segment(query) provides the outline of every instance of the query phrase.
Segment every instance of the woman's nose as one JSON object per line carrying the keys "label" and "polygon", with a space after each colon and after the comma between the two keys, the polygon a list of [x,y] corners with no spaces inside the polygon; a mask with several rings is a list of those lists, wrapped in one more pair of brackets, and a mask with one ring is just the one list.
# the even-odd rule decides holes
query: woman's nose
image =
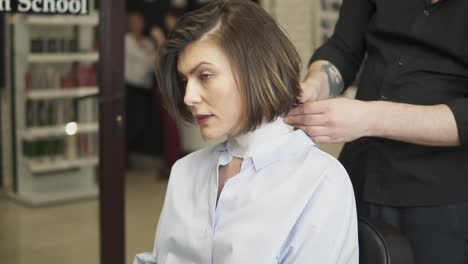
{"label": "woman's nose", "polygon": [[195,104],[200,103],[202,100],[199,89],[198,85],[195,83],[197,82],[187,81],[184,98],[184,103],[189,106],[191,106]]}

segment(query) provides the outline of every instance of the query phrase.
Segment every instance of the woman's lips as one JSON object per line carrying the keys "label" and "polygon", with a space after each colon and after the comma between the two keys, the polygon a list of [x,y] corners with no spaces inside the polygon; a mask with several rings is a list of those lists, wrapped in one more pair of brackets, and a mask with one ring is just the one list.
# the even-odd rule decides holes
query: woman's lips
{"label": "woman's lips", "polygon": [[203,125],[207,123],[212,116],[213,118],[213,115],[196,115],[196,118],[199,125]]}

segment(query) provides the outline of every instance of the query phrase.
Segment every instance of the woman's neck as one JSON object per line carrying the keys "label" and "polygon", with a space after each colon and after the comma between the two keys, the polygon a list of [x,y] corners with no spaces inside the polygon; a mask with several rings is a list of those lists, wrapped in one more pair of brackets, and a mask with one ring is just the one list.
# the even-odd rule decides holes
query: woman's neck
{"label": "woman's neck", "polygon": [[286,124],[284,122],[282,118],[278,118],[270,123],[265,122],[258,128],[251,132],[246,133],[232,138],[228,138],[227,144],[228,150],[231,154],[233,156],[242,158],[249,157],[253,155],[263,153],[273,149],[280,143],[282,136],[289,134],[294,129]]}

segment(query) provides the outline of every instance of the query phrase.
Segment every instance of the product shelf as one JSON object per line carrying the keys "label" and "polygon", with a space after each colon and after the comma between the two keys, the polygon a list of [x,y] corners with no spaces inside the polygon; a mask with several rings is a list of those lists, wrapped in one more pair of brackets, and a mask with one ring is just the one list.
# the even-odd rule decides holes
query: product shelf
{"label": "product shelf", "polygon": [[76,169],[84,167],[90,167],[97,166],[99,162],[98,157],[86,157],[88,158],[66,159],[59,159],[37,160],[25,160],[31,173],[36,174],[45,173],[53,171],[65,170]]}
{"label": "product shelf", "polygon": [[28,63],[59,63],[82,62],[95,62],[99,60],[99,54],[96,52],[86,52],[82,53],[47,53],[33,54],[29,54],[28,59]]}
{"label": "product shelf", "polygon": [[99,145],[99,89],[97,83],[99,55],[98,28],[100,21],[99,14],[91,1],[89,5],[89,13],[83,16],[67,15],[51,15],[19,14],[15,15],[15,23],[10,25],[15,34],[6,34],[9,44],[7,48],[12,60],[11,78],[7,80],[12,88],[12,93],[8,97],[12,104],[12,128],[11,143],[13,167],[9,176],[10,182],[16,182],[15,186],[9,191],[12,198],[30,205],[47,205],[97,197],[98,191],[98,181]]}
{"label": "product shelf", "polygon": [[72,202],[79,201],[85,199],[95,199],[98,197],[99,191],[97,186],[88,186],[83,188],[68,190],[56,190],[42,193],[30,192],[25,192],[20,194],[10,191],[6,191],[6,196],[19,202],[27,205],[36,207],[43,206],[48,206],[56,204],[62,204],[68,202]]}
{"label": "product shelf", "polygon": [[77,98],[91,96],[98,94],[98,86],[90,86],[88,87],[81,87],[63,88],[51,89],[31,90],[26,93],[26,97],[31,100],[49,100],[56,99]]}
{"label": "product shelf", "polygon": [[[66,125],[61,125],[59,126],[37,127],[27,128],[23,133],[23,139],[27,140],[31,140],[39,138],[59,136],[63,136],[67,135],[66,129]],[[77,124],[77,129],[76,134],[85,133],[98,132],[98,123],[81,123]]]}

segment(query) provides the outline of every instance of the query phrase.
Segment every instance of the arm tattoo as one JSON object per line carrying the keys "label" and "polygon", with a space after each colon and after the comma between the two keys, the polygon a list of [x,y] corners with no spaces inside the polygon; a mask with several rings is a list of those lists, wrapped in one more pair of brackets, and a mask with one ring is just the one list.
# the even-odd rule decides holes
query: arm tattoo
{"label": "arm tattoo", "polygon": [[321,66],[321,71],[325,73],[328,77],[329,89],[329,96],[332,97],[336,96],[342,92],[344,88],[344,84],[341,75],[334,65],[330,64],[332,63],[327,63]]}

